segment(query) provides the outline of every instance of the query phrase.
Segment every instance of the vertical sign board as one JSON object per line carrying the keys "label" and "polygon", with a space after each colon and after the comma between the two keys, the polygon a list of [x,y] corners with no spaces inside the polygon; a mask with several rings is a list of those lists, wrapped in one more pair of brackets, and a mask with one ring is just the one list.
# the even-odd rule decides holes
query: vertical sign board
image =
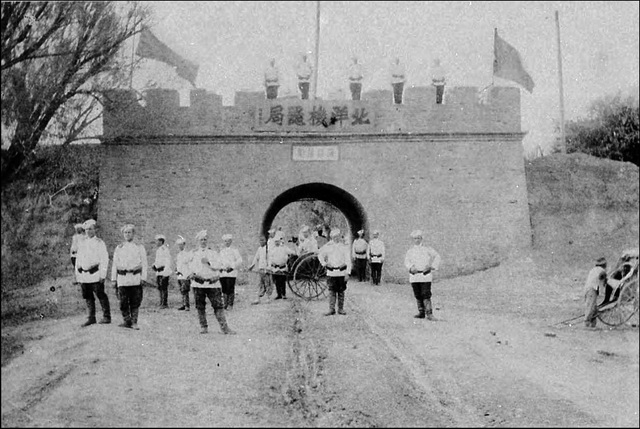
{"label": "vertical sign board", "polygon": [[255,131],[296,132],[348,132],[355,133],[371,131],[374,129],[374,113],[366,102],[356,101],[336,100],[332,101],[287,99],[279,100],[266,100],[257,106],[254,128]]}

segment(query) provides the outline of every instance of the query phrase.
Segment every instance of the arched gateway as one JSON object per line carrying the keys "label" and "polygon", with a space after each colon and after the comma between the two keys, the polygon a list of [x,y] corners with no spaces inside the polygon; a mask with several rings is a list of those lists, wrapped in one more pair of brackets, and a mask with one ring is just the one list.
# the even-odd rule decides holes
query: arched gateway
{"label": "arched gateway", "polygon": [[146,91],[144,108],[127,89],[105,92],[104,130],[98,214],[104,239],[111,251],[120,240],[119,226],[134,222],[150,255],[153,249],[152,238],[162,232],[172,244],[180,234],[192,245],[196,231],[207,229],[217,245],[224,233],[231,233],[246,261],[256,252],[259,234],[269,227],[279,211],[289,203],[309,198],[330,202],[344,214],[352,231],[379,229],[388,249],[384,272],[385,280],[407,281],[402,259],[410,244],[409,233],[418,227],[425,232],[426,242],[438,250],[443,257],[442,275],[452,275],[499,262],[513,251],[530,246],[531,236],[520,124],[520,93],[518,88],[494,87],[480,104],[476,88],[465,87],[448,89],[445,104],[436,104],[434,88],[412,87],[405,90],[405,104],[393,105],[391,91],[372,91],[363,94],[362,101],[281,99],[265,100],[263,93],[237,92],[234,106],[222,106],[221,97],[202,90],[192,90],[190,107],[180,107],[178,91],[158,89]]}

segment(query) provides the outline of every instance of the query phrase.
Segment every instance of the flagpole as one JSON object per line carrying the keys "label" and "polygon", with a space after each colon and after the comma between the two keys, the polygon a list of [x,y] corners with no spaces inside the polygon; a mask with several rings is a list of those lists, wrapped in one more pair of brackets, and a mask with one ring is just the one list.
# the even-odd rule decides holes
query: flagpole
{"label": "flagpole", "polygon": [[557,34],[557,50],[558,72],[559,97],[560,111],[560,147],[561,153],[566,154],[565,120],[564,119],[564,106],[563,85],[562,62],[560,35],[559,13],[556,9],[555,14],[555,18]]}
{"label": "flagpole", "polygon": [[495,85],[494,84],[495,63],[496,59],[495,51],[496,47],[497,32],[498,32],[497,28],[494,28],[494,43],[493,47],[494,51],[493,55],[494,61],[492,64],[492,69],[491,73],[492,79],[491,86]]}
{"label": "flagpole", "polygon": [[320,25],[320,1],[318,0],[316,2],[316,21],[315,44],[315,64],[314,71],[313,94],[314,101],[317,97],[318,70],[319,62],[319,47]]}

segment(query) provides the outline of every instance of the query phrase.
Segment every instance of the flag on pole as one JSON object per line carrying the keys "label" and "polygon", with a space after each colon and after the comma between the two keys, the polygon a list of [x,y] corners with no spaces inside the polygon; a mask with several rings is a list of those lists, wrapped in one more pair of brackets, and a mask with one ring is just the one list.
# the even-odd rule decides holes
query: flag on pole
{"label": "flag on pole", "polygon": [[137,47],[136,54],[141,57],[159,61],[175,67],[176,71],[178,75],[191,83],[195,88],[195,82],[197,75],[199,66],[183,58],[158,39],[149,29],[145,28],[140,32],[140,39]]}
{"label": "flag on pole", "polygon": [[535,85],[531,77],[524,68],[519,52],[514,47],[498,36],[497,29],[495,29],[494,40],[494,55],[493,72],[494,76],[513,81],[521,85],[531,93]]}

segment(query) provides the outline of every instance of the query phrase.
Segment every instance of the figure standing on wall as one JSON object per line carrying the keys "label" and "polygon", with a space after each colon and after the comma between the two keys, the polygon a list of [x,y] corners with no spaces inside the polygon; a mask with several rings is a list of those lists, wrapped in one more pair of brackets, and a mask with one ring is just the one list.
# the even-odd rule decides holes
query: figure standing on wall
{"label": "figure standing on wall", "polygon": [[354,56],[352,59],[352,63],[349,68],[349,76],[348,76],[352,98],[352,100],[357,101],[361,100],[362,86],[363,74],[361,65],[358,63],[358,59]]}
{"label": "figure standing on wall", "polygon": [[275,64],[275,60],[276,59],[272,58],[269,63],[264,75],[264,82],[266,90],[266,98],[271,100],[272,99],[276,99],[278,95],[279,79],[279,71]]}
{"label": "figure standing on wall", "polygon": [[400,64],[400,60],[397,56],[391,68],[391,83],[393,88],[394,104],[402,104],[403,92],[404,84],[406,80],[405,74],[405,70],[404,65]]}
{"label": "figure standing on wall", "polygon": [[433,62],[431,73],[432,83],[436,89],[436,104],[442,104],[445,86],[445,72],[442,66],[441,67],[440,59],[436,58]]}
{"label": "figure standing on wall", "polygon": [[312,73],[311,65],[307,61],[307,55],[303,53],[302,60],[297,67],[298,85],[301,92],[301,99],[306,100],[309,98],[309,93],[310,81]]}

